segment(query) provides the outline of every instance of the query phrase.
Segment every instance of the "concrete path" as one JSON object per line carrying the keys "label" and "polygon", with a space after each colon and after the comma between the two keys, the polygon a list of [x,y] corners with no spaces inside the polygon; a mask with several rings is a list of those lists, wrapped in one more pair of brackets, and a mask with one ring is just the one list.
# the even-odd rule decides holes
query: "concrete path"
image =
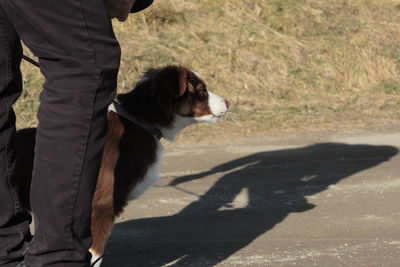
{"label": "concrete path", "polygon": [[261,266],[400,266],[400,139],[400,135],[381,135],[299,141],[294,140],[289,142],[235,147],[223,147],[206,149],[190,148],[169,150],[165,156],[161,182],[140,199],[130,203],[114,230],[108,244],[103,266]]}

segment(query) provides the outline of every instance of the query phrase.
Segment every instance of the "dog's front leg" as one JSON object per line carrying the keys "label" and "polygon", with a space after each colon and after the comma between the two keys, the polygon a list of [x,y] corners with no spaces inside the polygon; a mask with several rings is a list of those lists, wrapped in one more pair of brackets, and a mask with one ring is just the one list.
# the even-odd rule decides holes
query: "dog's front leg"
{"label": "dog's front leg", "polygon": [[91,227],[93,240],[90,250],[92,254],[91,264],[96,263],[91,267],[99,267],[101,264],[101,259],[97,260],[103,255],[105,248],[106,243],[113,227],[115,218],[114,211],[112,207],[108,207],[97,205],[94,202],[92,213],[92,223]]}

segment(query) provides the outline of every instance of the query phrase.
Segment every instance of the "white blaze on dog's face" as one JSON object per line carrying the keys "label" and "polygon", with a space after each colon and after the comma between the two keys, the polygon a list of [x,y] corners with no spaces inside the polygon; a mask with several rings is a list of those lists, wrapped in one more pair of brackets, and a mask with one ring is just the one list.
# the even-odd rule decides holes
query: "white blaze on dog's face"
{"label": "white blaze on dog's face", "polygon": [[199,122],[206,122],[215,123],[227,113],[229,106],[228,102],[226,101],[220,96],[207,90],[208,94],[208,104],[210,111],[210,113],[195,117],[195,120]]}

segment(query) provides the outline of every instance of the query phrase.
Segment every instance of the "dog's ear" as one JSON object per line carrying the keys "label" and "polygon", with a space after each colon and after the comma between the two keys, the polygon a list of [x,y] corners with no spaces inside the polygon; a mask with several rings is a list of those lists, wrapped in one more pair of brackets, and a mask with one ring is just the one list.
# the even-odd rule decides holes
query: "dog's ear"
{"label": "dog's ear", "polygon": [[163,85],[165,91],[166,90],[172,97],[176,98],[182,96],[185,92],[187,88],[187,80],[188,72],[186,68],[179,66],[166,66],[161,72],[161,77],[160,81]]}
{"label": "dog's ear", "polygon": [[183,67],[179,67],[179,90],[177,95],[174,95],[177,97],[182,96],[185,92],[187,88],[187,78],[188,74],[187,69]]}

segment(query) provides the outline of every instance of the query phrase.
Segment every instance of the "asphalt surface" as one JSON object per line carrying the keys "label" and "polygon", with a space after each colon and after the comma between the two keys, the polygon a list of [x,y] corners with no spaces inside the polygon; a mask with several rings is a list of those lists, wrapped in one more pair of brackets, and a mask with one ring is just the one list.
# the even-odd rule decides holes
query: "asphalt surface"
{"label": "asphalt surface", "polygon": [[169,150],[164,157],[161,182],[136,201],[132,201],[114,228],[106,250],[103,266],[300,266],[400,266],[400,135],[389,135],[331,138],[270,144],[266,143],[248,146],[231,146],[207,148],[182,148]]}

